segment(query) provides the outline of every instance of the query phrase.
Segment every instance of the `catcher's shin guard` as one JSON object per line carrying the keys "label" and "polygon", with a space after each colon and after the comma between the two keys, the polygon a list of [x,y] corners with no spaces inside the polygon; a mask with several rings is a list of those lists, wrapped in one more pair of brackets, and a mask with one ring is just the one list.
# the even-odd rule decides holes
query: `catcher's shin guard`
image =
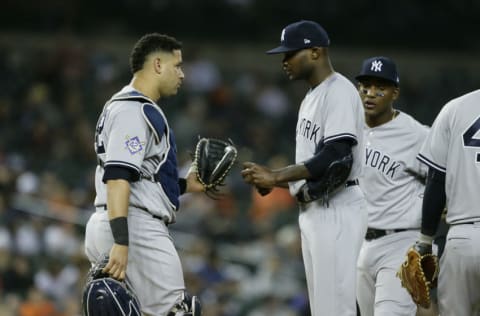
{"label": "catcher's shin guard", "polygon": [[167,316],[202,316],[201,309],[201,305],[199,299],[195,296],[191,296],[187,293],[185,291],[182,295],[182,299],[180,302],[176,303],[174,307],[170,311]]}

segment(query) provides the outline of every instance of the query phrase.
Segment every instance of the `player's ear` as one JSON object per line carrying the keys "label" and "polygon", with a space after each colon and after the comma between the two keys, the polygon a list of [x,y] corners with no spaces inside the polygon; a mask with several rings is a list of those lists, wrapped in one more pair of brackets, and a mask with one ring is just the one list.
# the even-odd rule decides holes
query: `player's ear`
{"label": "player's ear", "polygon": [[361,91],[362,86],[361,82],[357,81],[356,86],[357,90],[360,91]]}
{"label": "player's ear", "polygon": [[397,100],[400,95],[400,88],[396,86],[395,86],[393,90],[392,97],[393,100]]}
{"label": "player's ear", "polygon": [[160,74],[162,71],[162,61],[160,56],[159,55],[155,55],[153,59],[153,66],[155,73]]}
{"label": "player's ear", "polygon": [[319,48],[315,47],[314,47],[312,48],[311,49],[311,55],[312,59],[316,60],[317,59],[319,58],[322,52],[321,52]]}

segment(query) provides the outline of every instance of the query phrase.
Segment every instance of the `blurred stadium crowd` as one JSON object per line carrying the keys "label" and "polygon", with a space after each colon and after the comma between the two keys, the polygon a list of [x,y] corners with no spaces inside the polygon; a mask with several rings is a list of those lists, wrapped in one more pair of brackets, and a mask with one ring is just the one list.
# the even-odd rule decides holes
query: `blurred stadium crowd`
{"label": "blurred stadium crowd", "polygon": [[[94,189],[93,176],[96,160],[93,149],[94,131],[97,116],[106,100],[131,79],[128,67],[128,49],[117,54],[69,36],[61,36],[44,45],[40,42],[23,43],[21,49],[3,41],[0,47],[0,315],[17,316],[80,316],[80,294],[89,265],[83,253],[84,226],[93,208]],[[178,222],[170,227],[182,259],[188,290],[200,296],[204,307],[204,314],[210,316],[306,316],[308,311],[295,203],[286,190],[276,190],[263,199],[242,182],[238,165],[224,186],[222,199],[212,200],[203,195],[183,195]],[[183,175],[190,160],[190,155],[198,135],[223,138],[230,137],[240,149],[239,161],[254,160],[276,167],[293,162],[296,110],[307,87],[288,83],[282,74],[278,59],[268,72],[259,60],[252,62],[251,67],[239,70],[237,60],[230,58],[220,60],[197,49],[189,48],[186,41],[184,69],[186,78],[180,94],[161,103],[175,132]],[[480,79],[478,63],[473,69],[465,59],[447,69],[409,55],[400,59],[402,96],[398,107],[416,116],[426,124],[430,124],[440,108],[447,100],[474,88]],[[339,50],[336,69],[353,78],[362,59],[380,53],[375,51],[355,57]],[[253,51],[254,55],[262,55],[264,51]],[[438,63],[447,64],[448,56]]]}

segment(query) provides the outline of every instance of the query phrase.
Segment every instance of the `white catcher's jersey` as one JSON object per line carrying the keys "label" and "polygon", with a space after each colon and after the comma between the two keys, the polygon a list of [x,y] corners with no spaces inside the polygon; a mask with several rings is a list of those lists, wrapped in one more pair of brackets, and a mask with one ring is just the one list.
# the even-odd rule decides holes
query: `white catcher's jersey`
{"label": "white catcher's jersey", "polygon": [[372,128],[365,125],[365,166],[360,184],[367,200],[368,218],[369,227],[380,229],[398,229],[419,228],[421,220],[421,210],[423,198],[424,186],[418,177],[425,178],[428,168],[419,162],[416,157],[428,133],[428,128],[417,121],[406,113],[399,112],[398,116],[386,123]]}
{"label": "white catcher's jersey", "polygon": [[447,223],[456,224],[480,220],[480,115],[480,90],[476,90],[449,102],[443,107],[433,124],[427,139],[417,158],[429,166],[446,173]]}
{"label": "white catcher's jersey", "polygon": [[[337,139],[352,139],[357,145],[352,147],[353,157],[353,164],[349,179],[355,179],[360,176],[364,161],[363,148],[363,134],[364,118],[362,102],[354,85],[346,78],[342,75],[335,72],[316,87],[308,91],[300,106],[296,130],[296,163],[304,162],[314,156],[317,147]],[[304,180],[289,183],[291,195],[296,195],[301,187],[305,182]]]}
{"label": "white catcher's jersey", "polygon": [[[167,222],[173,222],[175,218],[175,211],[178,207],[178,177],[175,152],[176,150],[172,132],[169,127],[166,117],[156,103],[138,92],[130,86],[126,86],[106,104],[97,124],[95,148],[99,162],[96,171],[95,179],[96,191],[95,206],[106,205],[107,200],[106,185],[102,180],[105,166],[117,166],[131,169],[139,177],[139,181],[131,182],[130,197],[130,205],[147,210],[154,215],[161,217]],[[116,101],[112,99],[121,99]]]}

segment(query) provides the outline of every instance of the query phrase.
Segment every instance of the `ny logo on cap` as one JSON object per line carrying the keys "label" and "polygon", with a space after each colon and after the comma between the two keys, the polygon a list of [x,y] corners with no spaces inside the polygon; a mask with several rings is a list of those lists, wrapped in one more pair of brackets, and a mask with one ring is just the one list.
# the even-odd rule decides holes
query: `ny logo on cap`
{"label": "ny logo on cap", "polygon": [[285,32],[285,27],[282,31],[281,36],[281,42],[284,42]]}
{"label": "ny logo on cap", "polygon": [[381,61],[377,60],[376,60],[371,63],[371,69],[369,70],[376,72],[381,72],[382,70],[383,63]]}

